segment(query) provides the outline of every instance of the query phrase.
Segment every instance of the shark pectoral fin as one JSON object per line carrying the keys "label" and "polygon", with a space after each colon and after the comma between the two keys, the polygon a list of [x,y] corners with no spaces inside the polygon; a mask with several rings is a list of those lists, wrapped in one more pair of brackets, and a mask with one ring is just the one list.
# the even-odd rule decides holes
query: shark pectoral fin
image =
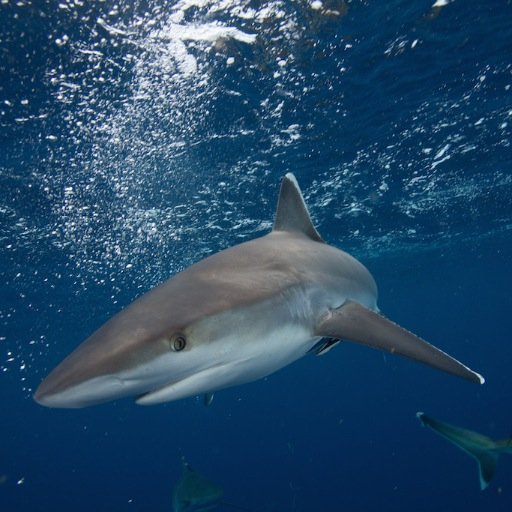
{"label": "shark pectoral fin", "polygon": [[212,403],[214,398],[214,393],[212,392],[208,392],[203,395],[203,404],[205,407],[209,407]]}
{"label": "shark pectoral fin", "polygon": [[316,327],[314,335],[327,337],[344,339],[407,357],[444,371],[480,384],[484,383],[484,378],[447,354],[377,313],[366,308],[358,303],[352,301],[348,301],[335,310]]}

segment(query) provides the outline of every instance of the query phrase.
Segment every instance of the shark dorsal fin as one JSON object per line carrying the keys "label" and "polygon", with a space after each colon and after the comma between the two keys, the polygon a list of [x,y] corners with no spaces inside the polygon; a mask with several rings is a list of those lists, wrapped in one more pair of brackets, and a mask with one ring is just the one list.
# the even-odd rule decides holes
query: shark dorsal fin
{"label": "shark dorsal fin", "polygon": [[305,235],[314,241],[323,242],[323,241],[313,224],[299,186],[295,177],[292,173],[287,173],[282,180],[273,231],[287,231],[299,233]]}

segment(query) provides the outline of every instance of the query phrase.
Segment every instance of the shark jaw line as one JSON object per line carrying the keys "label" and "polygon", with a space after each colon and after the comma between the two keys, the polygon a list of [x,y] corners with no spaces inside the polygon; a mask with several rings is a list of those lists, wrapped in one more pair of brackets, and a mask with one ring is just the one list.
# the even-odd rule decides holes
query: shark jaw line
{"label": "shark jaw line", "polygon": [[[151,405],[164,402],[173,401],[192,395],[197,395],[218,390],[230,386],[233,378],[233,374],[232,369],[235,363],[225,363],[216,365],[199,372],[194,373],[180,380],[174,380],[160,387],[139,396],[135,401],[139,405]],[[216,383],[212,389],[212,380],[215,380]]]}
{"label": "shark jaw line", "polygon": [[[190,360],[187,371],[177,378],[175,374],[168,382],[138,396],[136,403],[140,405],[151,405],[215,391],[225,388],[254,381],[267,376],[305,355],[319,340],[306,326],[298,324],[277,325],[269,326],[267,321],[258,324],[249,332],[238,332],[219,338],[204,345],[192,348],[187,358]],[[240,319],[258,313],[266,317],[265,312],[284,307],[275,301],[269,301],[247,309],[244,313],[232,312],[207,320],[196,327],[196,331],[209,331],[210,335],[218,332],[219,325],[226,323],[238,324]]]}
{"label": "shark jaw line", "polygon": [[[104,375],[86,381],[61,392],[42,397],[37,401],[42,405],[54,408],[79,408],[97,405],[110,401],[112,396],[117,398],[122,398],[132,395],[134,386],[127,385],[120,376],[112,375]],[[104,394],[107,388],[109,391],[108,395]]]}
{"label": "shark jaw line", "polygon": [[[177,382],[187,377],[191,373],[198,370],[190,360],[188,365],[184,367],[182,363],[178,368],[173,360],[174,354],[165,354],[141,365],[128,369],[123,372],[103,375],[89,379],[75,386],[69,388],[61,392],[42,397],[39,401],[42,405],[57,408],[80,408],[103,403],[132,396],[138,396],[145,393],[150,393],[152,389],[157,389],[170,383],[169,375],[174,375],[173,382]],[[179,362],[183,363],[184,357]]]}
{"label": "shark jaw line", "polygon": [[[136,397],[135,402],[140,405],[148,405],[177,400],[189,396],[198,395],[237,385],[255,381],[272,373],[298,359],[308,352],[320,339],[309,334],[306,329],[295,326],[284,326],[271,331],[261,339],[262,332],[257,332],[247,337],[230,336],[193,348],[188,352],[164,354],[140,365],[116,374],[108,374],[90,379],[59,393],[43,398],[40,403],[49,407],[62,408],[81,408],[131,396]],[[255,344],[254,336],[259,339]]]}
{"label": "shark jaw line", "polygon": [[[200,370],[196,369],[180,379],[173,379],[166,384],[141,395],[135,400],[138,405],[151,405],[163,402],[172,401],[190,396],[213,392],[221,389],[254,381],[267,376],[298,359],[308,352],[318,341],[319,337],[304,336],[304,332],[299,332],[295,329],[284,328],[274,332],[272,336],[265,340],[261,340],[261,350],[257,351],[249,350],[238,352],[239,356],[233,359],[227,358],[223,361]],[[241,340],[229,339],[224,341],[224,346],[233,345]],[[253,344],[245,343],[246,347],[253,347]],[[228,348],[228,353],[232,353]]]}

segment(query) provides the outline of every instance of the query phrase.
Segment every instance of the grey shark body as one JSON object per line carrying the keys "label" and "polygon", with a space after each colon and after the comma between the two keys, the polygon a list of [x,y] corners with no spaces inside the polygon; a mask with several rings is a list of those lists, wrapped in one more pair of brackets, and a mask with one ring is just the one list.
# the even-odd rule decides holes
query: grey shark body
{"label": "grey shark body", "polygon": [[478,463],[480,486],[482,490],[487,487],[494,475],[495,469],[499,456],[505,453],[512,454],[512,438],[496,440],[476,432],[446,423],[440,421],[428,416],[422,412],[418,412],[416,415],[423,425],[428,427],[474,458]]}
{"label": "grey shark body", "polygon": [[380,315],[377,306],[377,288],[373,278],[366,268],[350,255],[325,243],[312,224],[298,185],[293,175],[287,173],[282,183],[273,230],[265,236],[227,249],[198,262],[142,296],[107,322],[56,367],[34,393],[37,402],[50,407],[82,407],[134,395],[138,404],[153,404],[205,393],[259,379],[291,363],[311,351],[323,354],[339,340],[346,339],[406,356],[475,382],[483,383],[482,377],[451,357]]}

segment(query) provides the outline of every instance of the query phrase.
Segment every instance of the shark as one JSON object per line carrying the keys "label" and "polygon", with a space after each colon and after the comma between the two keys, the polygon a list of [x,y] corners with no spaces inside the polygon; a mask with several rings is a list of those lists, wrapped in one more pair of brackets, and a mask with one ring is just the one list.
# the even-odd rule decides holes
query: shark
{"label": "shark", "polygon": [[205,512],[217,509],[220,504],[223,509],[228,508],[234,509],[243,512],[252,512],[252,510],[224,500],[224,489],[199,473],[182,457],[182,473],[180,478],[174,487],[172,497],[173,512]]}
{"label": "shark", "polygon": [[472,457],[476,460],[478,465],[480,486],[481,490],[486,489],[494,475],[497,462],[501,454],[512,454],[512,438],[496,440],[476,432],[469,430],[440,421],[428,416],[422,412],[415,414],[423,426],[427,426],[439,435],[443,437]]}
{"label": "shark", "polygon": [[173,512],[201,512],[215,509],[220,502],[224,494],[223,489],[196,471],[182,458],[182,475],[174,487],[172,496]]}
{"label": "shark", "polygon": [[484,383],[483,377],[446,353],[381,315],[377,305],[377,287],[374,279],[365,266],[349,254],[325,242],[314,226],[295,176],[289,172],[282,178],[273,228],[267,235],[228,248],[197,262],[141,296],[106,322],[50,372],[35,391],[34,398],[40,405],[59,408],[80,408],[132,396],[137,404],[150,405],[202,394],[208,404],[214,391],[250,382],[265,377],[310,353],[325,354],[342,340],[354,342],[409,358],[476,383]]}

